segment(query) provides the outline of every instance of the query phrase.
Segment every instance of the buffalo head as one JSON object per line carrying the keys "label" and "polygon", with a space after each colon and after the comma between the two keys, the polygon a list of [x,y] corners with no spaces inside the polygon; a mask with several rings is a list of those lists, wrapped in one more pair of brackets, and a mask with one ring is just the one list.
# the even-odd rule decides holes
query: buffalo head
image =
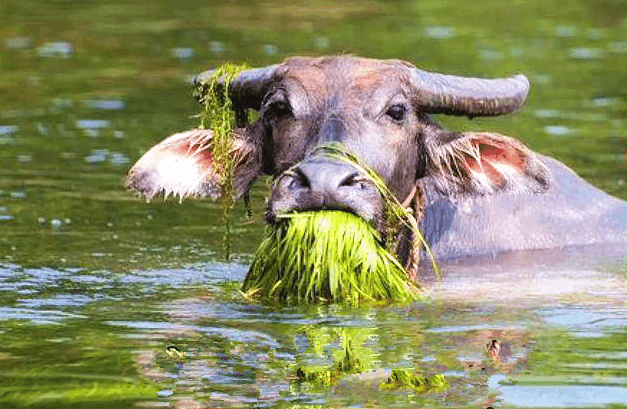
{"label": "buffalo head", "polygon": [[[319,148],[331,143],[341,145],[375,170],[402,203],[419,207],[420,202],[414,192],[427,189],[449,197],[485,196],[504,191],[537,192],[546,188],[548,180],[544,165],[534,154],[514,139],[491,133],[454,133],[445,130],[430,119],[430,114],[444,114],[470,117],[499,115],[515,111],[523,104],[530,86],[523,75],[502,79],[481,79],[429,73],[402,61],[365,59],[351,56],[316,58],[289,58],[281,64],[241,72],[230,85],[230,96],[237,111],[257,110],[260,115],[258,120],[237,130],[232,151],[238,161],[234,177],[234,186],[239,195],[245,193],[260,174],[273,175],[275,181],[267,207],[266,219],[270,224],[282,213],[323,209],[338,209],[351,212],[367,220],[384,232],[386,227],[382,215],[382,199],[376,187],[351,164],[322,154]],[[211,152],[212,133],[208,130],[192,130],[170,136],[147,152],[129,172],[128,185],[149,198],[159,193],[187,196],[206,196],[215,198],[219,195]],[[198,75],[196,82],[205,82],[212,73]]]}

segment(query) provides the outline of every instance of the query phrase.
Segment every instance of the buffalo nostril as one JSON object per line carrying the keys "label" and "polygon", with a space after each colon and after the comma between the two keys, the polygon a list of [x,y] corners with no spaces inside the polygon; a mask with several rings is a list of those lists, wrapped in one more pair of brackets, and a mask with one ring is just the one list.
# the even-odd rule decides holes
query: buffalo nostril
{"label": "buffalo nostril", "polygon": [[363,177],[360,173],[356,172],[351,174],[346,177],[340,182],[339,187],[355,187],[360,190],[364,190],[368,189],[369,185],[367,181]]}
{"label": "buffalo nostril", "polygon": [[295,190],[301,188],[302,188],[302,184],[300,180],[292,178],[287,187],[288,187],[289,190]]}
{"label": "buffalo nostril", "polygon": [[337,186],[342,187],[346,186],[347,187],[355,185],[358,177],[360,175],[356,172],[354,172],[347,176],[339,182],[341,183]]}

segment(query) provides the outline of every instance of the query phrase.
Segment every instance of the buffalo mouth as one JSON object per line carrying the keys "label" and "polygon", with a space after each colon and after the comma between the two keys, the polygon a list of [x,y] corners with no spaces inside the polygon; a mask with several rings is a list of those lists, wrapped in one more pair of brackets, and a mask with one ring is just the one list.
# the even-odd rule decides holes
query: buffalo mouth
{"label": "buffalo mouth", "polygon": [[409,276],[378,231],[368,222],[352,213],[338,210],[320,210],[287,214],[280,217],[266,229],[266,236],[256,251],[254,259],[243,285],[243,292],[251,297],[256,297],[288,303],[340,303],[357,304],[370,301],[392,301],[399,302],[416,300],[419,288]]}
{"label": "buffalo mouth", "polygon": [[308,156],[300,162],[285,171],[275,180],[266,210],[265,221],[270,224],[280,224],[282,218],[293,213],[324,211],[341,211],[355,215],[375,227],[380,233],[385,234],[386,223],[385,216],[385,204],[387,187],[377,173],[362,162],[342,145],[336,143],[323,145],[317,148]]}

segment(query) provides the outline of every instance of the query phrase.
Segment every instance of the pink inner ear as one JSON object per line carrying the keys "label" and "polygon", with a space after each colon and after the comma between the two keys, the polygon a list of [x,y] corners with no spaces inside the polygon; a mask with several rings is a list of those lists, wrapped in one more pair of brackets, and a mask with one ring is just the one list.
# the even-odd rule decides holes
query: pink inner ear
{"label": "pink inner ear", "polygon": [[199,169],[200,173],[205,173],[211,170],[214,162],[210,143],[212,134],[208,131],[190,131],[184,133],[176,134],[162,142],[157,148],[161,148],[162,155],[172,155],[184,159],[191,159]]}
{"label": "pink inner ear", "polygon": [[208,130],[197,130],[183,132],[172,135],[148,151],[132,168],[127,179],[128,186],[150,198],[159,193],[163,193],[165,197],[172,194],[181,198],[192,196],[199,196],[218,197],[219,193],[213,168],[214,159],[211,152],[212,132]]}
{"label": "pink inner ear", "polygon": [[193,158],[198,166],[205,172],[212,168],[213,164],[213,155],[209,145],[200,141],[190,140],[192,141],[186,141],[170,149],[171,152],[182,157],[188,157]]}
{"label": "pink inner ear", "polygon": [[461,164],[470,174],[482,174],[495,186],[500,186],[504,184],[506,180],[505,170],[507,169],[508,173],[514,173],[523,174],[528,160],[524,148],[522,150],[512,139],[504,140],[499,140],[488,134],[477,134],[467,143],[472,147],[468,151],[476,154],[465,154]]}

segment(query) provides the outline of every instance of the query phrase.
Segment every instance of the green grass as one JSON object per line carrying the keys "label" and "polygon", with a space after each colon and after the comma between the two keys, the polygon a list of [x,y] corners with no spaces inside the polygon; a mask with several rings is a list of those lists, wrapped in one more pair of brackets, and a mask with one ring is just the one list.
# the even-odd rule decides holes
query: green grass
{"label": "green grass", "polygon": [[[424,249],[432,264],[433,271],[440,277],[440,270],[428,243],[421,232],[418,224],[421,214],[416,214],[421,212],[422,203],[418,203],[417,207],[411,204],[406,208],[392,192],[377,172],[342,145],[335,143],[321,145],[316,150],[317,154],[333,159],[347,162],[356,169],[374,185],[381,195],[384,207],[383,212],[387,230],[388,230],[386,247],[391,251],[395,246],[394,242],[403,229],[407,229],[412,234],[412,253],[407,267],[414,273],[420,260],[420,251]],[[420,193],[414,200],[420,202]]]}
{"label": "green grass", "polygon": [[420,392],[439,392],[449,387],[443,375],[439,374],[429,378],[415,374],[413,368],[411,369],[393,369],[392,373],[387,382],[380,385],[381,389],[388,390],[398,388],[410,388]]}
{"label": "green grass", "polygon": [[256,251],[253,263],[243,285],[243,290],[247,295],[279,300],[287,303],[318,302],[346,303],[354,305],[364,301],[413,301],[418,295],[418,286],[409,279],[403,267],[389,251],[383,246],[379,235],[374,228],[362,219],[349,213],[338,211],[318,211],[286,215],[276,228],[269,228],[267,236]]}

